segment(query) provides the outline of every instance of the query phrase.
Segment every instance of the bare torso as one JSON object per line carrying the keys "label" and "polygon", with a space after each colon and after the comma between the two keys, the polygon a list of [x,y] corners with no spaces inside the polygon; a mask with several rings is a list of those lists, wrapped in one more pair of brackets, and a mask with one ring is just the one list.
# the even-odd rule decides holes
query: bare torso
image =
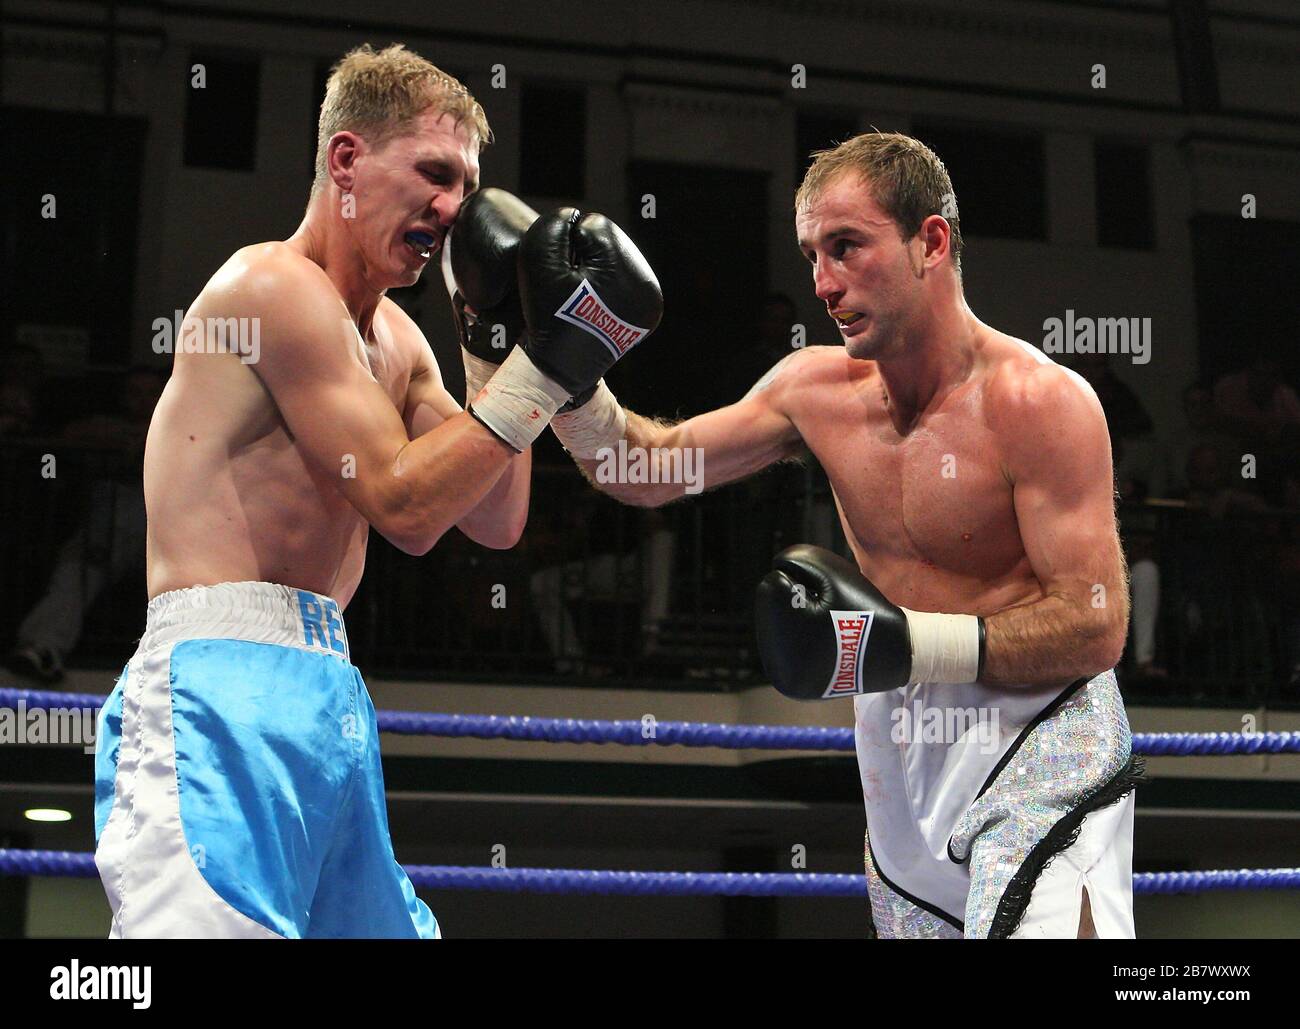
{"label": "bare torso", "polygon": [[[148,526],[148,586],[150,598],[168,590],[233,581],[266,581],[303,588],[331,596],[344,606],[354,593],[363,571],[369,526],[338,488],[338,476],[324,474],[308,464],[256,371],[237,354],[177,353],[169,382],[155,412],[146,443],[144,478]],[[390,299],[382,299],[365,342],[356,333],[356,358],[388,395],[400,416],[404,410],[412,369],[425,342],[419,331]],[[308,262],[281,243],[267,243],[239,250],[212,279],[187,313],[194,318],[225,316],[217,296],[266,259]],[[337,302],[341,319],[349,314],[322,272],[318,282],[323,302]],[[263,329],[258,345],[264,348],[276,343]]]}
{"label": "bare torso", "polygon": [[1044,361],[1019,342],[989,329],[968,377],[899,434],[886,403],[884,387],[875,362],[853,360],[839,347],[811,348],[800,360],[780,404],[830,478],[845,535],[864,574],[894,602],[916,610],[962,612],[985,615],[1042,596],[1042,587],[1029,563],[1013,503],[1013,486],[1004,465],[1004,433],[1017,431],[1014,416],[996,412],[998,376],[1015,376]]}

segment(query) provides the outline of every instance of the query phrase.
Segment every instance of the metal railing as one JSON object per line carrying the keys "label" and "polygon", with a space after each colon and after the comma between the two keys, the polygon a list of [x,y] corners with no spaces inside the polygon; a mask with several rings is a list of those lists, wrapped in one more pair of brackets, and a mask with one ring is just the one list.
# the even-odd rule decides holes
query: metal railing
{"label": "metal railing", "polygon": [[[1158,677],[1125,676],[1125,694],[1153,701],[1292,705],[1300,703],[1300,690],[1292,681],[1300,654],[1300,511],[1218,511],[1203,505],[1156,500],[1121,508],[1121,530],[1133,578],[1135,607],[1143,603],[1138,580],[1154,566],[1159,585],[1154,664],[1166,674]],[[1127,661],[1133,661],[1134,638],[1131,626]]]}
{"label": "metal railing", "polygon": [[[730,689],[761,681],[751,628],[754,588],[776,551],[796,541],[814,542],[845,552],[827,482],[816,466],[782,465],[754,479],[654,511],[625,507],[591,489],[572,467],[537,467],[529,525],[520,544],[508,552],[483,549],[453,530],[425,558],[410,558],[372,533],[365,576],[346,613],[354,660],[370,674],[440,679],[559,681],[609,685]],[[1162,677],[1124,676],[1129,698],[1174,703],[1288,704],[1300,700],[1286,684],[1300,645],[1297,577],[1300,573],[1300,514],[1220,515],[1167,501],[1124,507],[1120,520],[1131,565],[1154,564],[1160,584],[1153,663],[1168,673]],[[128,658],[144,622],[143,511],[137,468],[111,452],[57,443],[9,443],[0,454],[0,646],[10,646],[20,625],[42,604],[46,628],[77,629],[71,663],[113,668]]]}

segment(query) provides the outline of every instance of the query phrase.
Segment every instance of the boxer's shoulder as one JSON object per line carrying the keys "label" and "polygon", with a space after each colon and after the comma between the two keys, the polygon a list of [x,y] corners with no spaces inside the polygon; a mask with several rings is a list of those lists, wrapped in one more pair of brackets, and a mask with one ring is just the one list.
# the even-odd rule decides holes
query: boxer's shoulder
{"label": "boxer's shoulder", "polygon": [[273,241],[250,245],[235,251],[207,284],[201,296],[237,308],[256,307],[263,316],[272,317],[281,312],[319,303],[322,298],[339,298],[325,271],[287,243]]}
{"label": "boxer's shoulder", "polygon": [[[261,347],[259,362],[265,373],[273,373],[276,365],[296,362],[307,352],[331,360],[356,357],[362,347],[356,329],[336,288],[321,267],[290,245],[279,241],[251,245],[236,251],[206,285],[191,313],[208,318],[255,319]],[[322,347],[325,341],[335,345]]]}
{"label": "boxer's shoulder", "polygon": [[840,344],[813,344],[798,350],[792,355],[799,363],[798,367],[802,376],[813,377],[821,379],[842,379],[846,374],[863,371],[863,366],[869,365],[874,369],[876,363],[855,360],[849,356],[844,346]]}
{"label": "boxer's shoulder", "polygon": [[1100,416],[1101,408],[1093,389],[1076,373],[1058,364],[1026,341],[995,333],[998,338],[985,347],[983,357],[986,365],[984,394],[986,414],[992,427],[1017,432],[1044,429],[1059,429],[1062,424]]}
{"label": "boxer's shoulder", "polygon": [[843,347],[814,345],[797,349],[774,363],[749,391],[747,397],[763,392],[785,399],[808,388],[822,386],[845,379],[846,363],[850,361]]}

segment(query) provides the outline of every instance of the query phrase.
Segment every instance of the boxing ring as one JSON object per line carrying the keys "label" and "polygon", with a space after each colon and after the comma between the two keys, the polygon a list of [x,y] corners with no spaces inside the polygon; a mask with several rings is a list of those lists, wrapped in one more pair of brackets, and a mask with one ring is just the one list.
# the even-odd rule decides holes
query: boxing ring
{"label": "boxing ring", "polygon": [[[402,735],[619,746],[681,746],[745,750],[854,752],[854,734],[851,728],[657,721],[651,727],[641,720],[594,720],[396,711],[378,711],[379,731]],[[516,893],[645,896],[804,897],[867,898],[865,874],[655,871],[403,865],[414,886],[428,889]],[[1251,755],[1300,753],[1300,732],[1224,733],[1133,733],[1132,750],[1136,755],[1170,757]],[[1134,873],[1134,894],[1191,894],[1212,891],[1245,891],[1300,888],[1300,867]],[[96,877],[93,853],[0,848],[0,874],[59,877]],[[107,698],[103,695],[0,688],[0,707],[97,711]]]}

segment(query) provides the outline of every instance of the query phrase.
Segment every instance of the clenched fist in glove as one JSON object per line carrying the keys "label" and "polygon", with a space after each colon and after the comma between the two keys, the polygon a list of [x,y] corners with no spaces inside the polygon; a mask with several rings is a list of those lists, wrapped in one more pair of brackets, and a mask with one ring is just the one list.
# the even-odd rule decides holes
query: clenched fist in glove
{"label": "clenched fist in glove", "polygon": [[538,218],[526,232],[518,253],[518,284],[526,330],[518,346],[471,403],[471,412],[492,431],[520,451],[534,440],[558,409],[573,397],[589,397],[604,373],[625,353],[655,330],[662,315],[662,294],[655,274],[635,245],[619,227],[603,215],[564,208]]}
{"label": "clenched fist in glove", "polygon": [[756,605],[757,635],[762,663],[778,692],[795,699],[820,699],[886,691],[912,683],[965,683],[979,681],[984,655],[984,620],[970,615],[915,612],[891,603],[852,563],[829,551],[809,545],[796,545],[774,558],[774,569],[759,584]]}
{"label": "clenched fist in glove", "polygon": [[511,193],[497,188],[486,188],[470,195],[462,204],[455,226],[444,241],[441,258],[442,272],[452,304],[465,367],[467,404],[475,397],[516,345],[525,328],[518,290],[518,252],[526,231],[538,218],[537,212]]}

